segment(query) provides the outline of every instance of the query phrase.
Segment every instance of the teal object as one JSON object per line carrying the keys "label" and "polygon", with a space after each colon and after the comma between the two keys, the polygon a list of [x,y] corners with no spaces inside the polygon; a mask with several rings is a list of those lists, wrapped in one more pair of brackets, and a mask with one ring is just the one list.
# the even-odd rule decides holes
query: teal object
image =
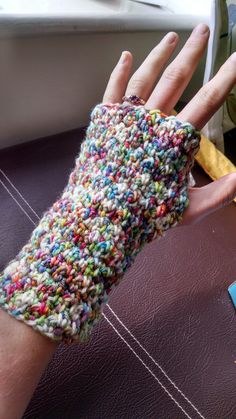
{"label": "teal object", "polygon": [[234,283],[229,286],[228,291],[230,295],[232,301],[235,309],[236,309],[236,280]]}

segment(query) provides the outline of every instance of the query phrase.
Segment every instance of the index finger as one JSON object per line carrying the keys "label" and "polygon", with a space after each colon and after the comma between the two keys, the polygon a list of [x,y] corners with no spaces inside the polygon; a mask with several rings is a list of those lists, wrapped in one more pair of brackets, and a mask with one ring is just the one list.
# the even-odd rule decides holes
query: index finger
{"label": "index finger", "polygon": [[112,72],[105,91],[103,98],[103,103],[121,103],[123,97],[125,92],[131,70],[132,64],[132,54],[128,51],[123,51],[121,56],[118,62]]}
{"label": "index finger", "polygon": [[223,104],[236,82],[236,52],[229,57],[229,58],[221,67],[215,76],[199,90],[199,91],[177,116],[179,120],[190,122],[196,129],[200,130]]}

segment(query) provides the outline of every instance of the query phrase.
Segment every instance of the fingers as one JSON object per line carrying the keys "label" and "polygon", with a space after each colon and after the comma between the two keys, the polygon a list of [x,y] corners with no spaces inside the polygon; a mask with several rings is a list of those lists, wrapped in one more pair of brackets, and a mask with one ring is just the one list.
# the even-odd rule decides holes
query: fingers
{"label": "fingers", "polygon": [[166,63],[170,57],[174,50],[178,42],[178,35],[173,32],[169,32],[162,40],[150,53],[139,68],[133,75],[128,84],[125,96],[133,95],[137,95],[145,100],[147,100],[152,90],[157,78],[163,67]]}
{"label": "fingers", "polygon": [[132,54],[128,51],[123,51],[121,56],[111,75],[103,97],[103,103],[120,103],[124,95],[130,74],[132,66]]}
{"label": "fingers", "polygon": [[204,24],[199,24],[193,31],[183,48],[178,55],[166,69],[157,85],[148,100],[146,104],[147,109],[161,109],[164,113],[169,114],[176,104],[189,82],[206,48],[209,36],[209,30],[208,26]]}
{"label": "fingers", "polygon": [[[127,51],[122,54],[121,58],[112,73],[103,98],[103,102],[109,102],[114,103],[121,102],[124,95],[136,95],[146,99],[150,92],[157,76],[174,50],[178,40],[178,36],[173,33],[169,33],[152,51],[141,66],[134,74],[128,84],[132,63],[132,57],[131,53]],[[153,92],[146,102],[146,108],[151,109],[158,108],[167,114],[172,110],[188,83],[205,49],[209,35],[209,30],[206,25],[202,24],[195,29],[184,47],[176,58],[167,68]],[[212,80],[202,87],[196,95],[178,115],[179,120],[191,122],[199,131],[220,107],[223,103],[236,82],[236,53],[234,53],[221,68]]]}
{"label": "fingers", "polygon": [[208,121],[213,115],[222,105],[230,92],[234,86],[236,82],[236,52],[229,57],[229,58],[222,66],[218,72],[213,79],[203,86],[200,90],[181,112],[178,115],[178,119],[190,122],[196,128],[200,130]]}
{"label": "fingers", "polygon": [[189,196],[190,202],[189,206],[184,213],[183,221],[181,225],[193,224],[200,220],[211,213],[216,211],[221,208],[231,203],[236,196],[236,172],[225,176],[203,187],[199,188],[190,188],[189,192]]}

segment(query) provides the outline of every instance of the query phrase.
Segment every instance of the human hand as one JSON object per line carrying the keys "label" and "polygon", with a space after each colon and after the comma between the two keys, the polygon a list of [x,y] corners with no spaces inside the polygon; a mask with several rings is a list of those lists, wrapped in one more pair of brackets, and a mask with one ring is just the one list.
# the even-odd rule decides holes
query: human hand
{"label": "human hand", "polygon": [[[130,52],[125,52],[113,72],[103,99],[104,103],[96,106],[91,115],[91,120],[79,155],[66,187],[61,196],[43,216],[28,242],[0,276],[0,305],[9,313],[55,341],[73,342],[89,340],[92,328],[101,319],[103,303],[107,303],[109,293],[119,282],[145,244],[163,235],[166,230],[178,224],[184,215],[184,223],[193,222],[222,205],[223,201],[236,192],[235,173],[203,188],[188,189],[189,173],[193,163],[193,158],[199,146],[199,134],[191,124],[200,129],[222,103],[235,81],[236,56],[232,56],[221,69],[216,77],[201,90],[177,117],[165,115],[159,111],[147,109],[160,108],[166,115],[171,111],[191,77],[194,70],[205,49],[209,35],[208,27],[202,26],[203,34],[195,30],[178,56],[165,71],[156,88],[152,90],[158,73],[172,53],[179,37],[173,34],[174,40],[170,43],[170,34],[156,47],[129,81],[132,59]],[[146,102],[145,107],[122,102],[123,94],[141,96]]]}
{"label": "human hand", "polygon": [[[112,158],[113,145],[107,150],[105,137],[102,153],[99,160],[100,149],[96,150],[96,140],[101,141],[107,134],[106,129],[98,131],[93,120],[88,131],[88,137],[71,175],[69,183],[62,196],[45,214],[29,240],[15,260],[11,262],[0,277],[0,307],[11,315],[32,327],[43,335],[39,335],[23,324],[19,325],[5,313],[0,310],[1,349],[5,356],[2,363],[2,373],[0,378],[1,410],[3,418],[12,417],[14,408],[17,404],[17,415],[20,417],[42,372],[56,347],[53,342],[86,340],[92,328],[101,317],[102,303],[107,301],[107,296],[111,289],[120,282],[123,274],[144,243],[155,235],[155,213],[150,224],[152,213],[145,214],[145,205],[140,199],[132,209],[132,202],[123,195],[117,203],[123,207],[109,208],[106,184],[102,185],[104,178],[109,177],[105,172],[113,162]],[[167,36],[150,54],[131,79],[129,80],[132,62],[132,54],[125,52],[113,72],[106,90],[103,101],[111,103],[121,103],[123,95],[135,94],[146,99],[146,109],[160,108],[165,114],[169,114],[187,85],[206,47],[210,31],[206,30],[203,34],[194,32],[179,55],[167,69],[153,91],[153,87],[158,75],[177,45],[178,37],[175,33]],[[199,130],[223,102],[228,93],[234,85],[236,77],[236,56],[234,55],[225,64],[214,79],[200,90],[193,100],[177,116],[179,121],[188,121]],[[236,192],[236,174],[225,177],[202,188],[189,188],[190,205],[186,210],[184,205],[170,207],[174,210],[169,219],[173,227],[184,209],[184,223],[191,223],[233,199]],[[160,220],[156,220],[164,230],[163,217],[160,213]],[[111,154],[107,160],[108,165],[102,166],[109,151]],[[180,152],[178,158],[183,167],[184,161]],[[104,170],[103,177],[99,178],[99,170]],[[11,367],[11,359],[14,359],[14,372]],[[43,336],[48,336],[53,341],[47,341]],[[101,111],[103,107],[97,106],[97,112]],[[136,183],[131,178],[131,187]],[[86,164],[91,172],[85,171]],[[116,184],[110,178],[112,187]],[[184,179],[184,192],[186,187],[186,179]],[[168,192],[168,182],[164,193]],[[12,396],[17,403],[12,404]]]}
{"label": "human hand", "polygon": [[[145,106],[146,110],[155,109],[160,109],[164,114],[169,115],[187,86],[206,48],[209,36],[209,29],[206,25],[202,24],[196,27],[178,55],[165,70],[155,86],[156,81],[162,70],[178,44],[178,35],[172,32],[166,35],[162,40],[151,52],[135,73],[130,77],[132,62],[132,54],[127,51],[123,52],[119,61],[112,73],[103,98],[104,103],[122,103],[122,96],[137,95],[146,101]],[[213,79],[201,88],[195,96],[176,117],[180,120],[189,122],[199,131],[203,127],[223,103],[236,82],[236,52],[224,64]],[[200,188],[189,188],[188,192],[190,203],[184,213],[181,225],[194,223],[232,201],[236,194],[236,172]]]}

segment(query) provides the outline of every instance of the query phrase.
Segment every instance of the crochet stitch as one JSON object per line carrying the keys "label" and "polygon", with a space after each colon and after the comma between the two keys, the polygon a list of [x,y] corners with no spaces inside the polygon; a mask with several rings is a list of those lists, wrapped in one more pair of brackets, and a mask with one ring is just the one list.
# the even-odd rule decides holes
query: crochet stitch
{"label": "crochet stitch", "polygon": [[29,241],[0,276],[0,306],[9,313],[53,340],[70,343],[74,341],[89,342],[92,329],[101,317],[103,305],[107,302],[109,293],[121,280],[125,272],[145,243],[163,235],[166,230],[180,222],[185,209],[188,205],[188,179],[194,156],[198,150],[200,137],[191,124],[183,123],[173,116],[166,116],[158,110],[148,111],[143,107],[124,104],[100,104],[95,107],[92,113],[89,127],[74,169],[70,175],[68,183],[61,196],[44,215],[32,234]]}

